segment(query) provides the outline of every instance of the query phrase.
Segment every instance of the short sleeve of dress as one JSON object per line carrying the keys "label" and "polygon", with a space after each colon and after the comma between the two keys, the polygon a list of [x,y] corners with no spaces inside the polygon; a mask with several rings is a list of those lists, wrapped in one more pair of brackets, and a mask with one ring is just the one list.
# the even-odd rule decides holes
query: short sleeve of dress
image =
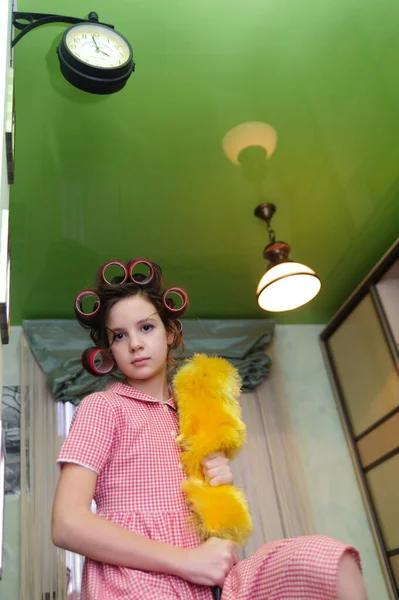
{"label": "short sleeve of dress", "polygon": [[83,466],[100,474],[109,457],[116,427],[115,414],[107,401],[101,394],[95,393],[83,399],[73,418],[68,436],[63,445],[57,460],[60,465],[67,463],[74,463]]}

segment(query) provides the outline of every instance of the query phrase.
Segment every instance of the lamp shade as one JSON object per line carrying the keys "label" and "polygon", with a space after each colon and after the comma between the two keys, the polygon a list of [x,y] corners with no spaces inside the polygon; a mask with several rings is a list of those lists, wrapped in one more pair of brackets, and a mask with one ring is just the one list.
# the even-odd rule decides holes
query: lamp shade
{"label": "lamp shade", "polygon": [[307,303],[317,295],[321,287],[321,281],[314,271],[308,267],[300,263],[290,261],[286,261],[278,264],[271,265],[262,277],[257,288],[258,303],[262,309],[272,312],[281,312],[295,309]]}

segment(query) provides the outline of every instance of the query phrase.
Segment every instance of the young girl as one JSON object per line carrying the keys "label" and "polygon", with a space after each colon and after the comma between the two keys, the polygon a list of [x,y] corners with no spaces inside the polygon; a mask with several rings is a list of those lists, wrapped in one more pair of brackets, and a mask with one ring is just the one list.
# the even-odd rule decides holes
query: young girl
{"label": "young girl", "polygon": [[[327,537],[310,536],[267,543],[250,558],[239,562],[231,541],[211,538],[203,543],[189,524],[190,509],[180,488],[185,475],[179,460],[180,450],[176,442],[179,427],[178,414],[168,382],[172,352],[182,345],[181,325],[178,318],[187,306],[187,295],[178,287],[162,293],[161,269],[148,261],[137,260],[125,265],[118,263],[125,274],[111,283],[106,278],[107,265],[100,269],[95,292],[85,291],[76,298],[75,309],[79,322],[90,329],[92,339],[103,356],[103,362],[96,367],[96,350],[85,351],[83,358],[84,366],[92,373],[107,373],[115,364],[125,377],[124,383],[116,382],[103,392],[90,394],[80,404],[58,459],[62,468],[53,507],[52,535],[55,545],[86,556],[81,595],[82,600],[212,600],[212,586],[223,586],[222,600],[364,600],[366,595],[360,572],[360,559],[354,549]],[[212,486],[233,482],[228,461],[221,452],[204,460],[204,473]],[[82,302],[89,293],[96,298],[91,314],[83,313]],[[182,298],[182,306],[178,309],[169,297],[172,291]],[[149,271],[147,276],[136,272],[138,263],[144,263]],[[96,515],[90,511],[93,498],[97,507]]]}

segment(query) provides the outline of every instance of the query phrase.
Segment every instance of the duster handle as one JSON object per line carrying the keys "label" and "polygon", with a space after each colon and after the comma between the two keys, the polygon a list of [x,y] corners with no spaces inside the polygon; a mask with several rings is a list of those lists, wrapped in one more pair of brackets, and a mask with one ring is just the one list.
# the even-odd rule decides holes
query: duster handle
{"label": "duster handle", "polygon": [[222,588],[218,586],[216,586],[212,588],[212,592],[214,600],[221,600],[222,592]]}

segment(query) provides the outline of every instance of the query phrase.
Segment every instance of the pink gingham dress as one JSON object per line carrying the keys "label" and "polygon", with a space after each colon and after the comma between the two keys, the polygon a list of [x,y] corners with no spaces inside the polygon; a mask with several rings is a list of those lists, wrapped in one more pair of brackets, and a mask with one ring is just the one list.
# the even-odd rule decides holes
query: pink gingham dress
{"label": "pink gingham dress", "polygon": [[[115,383],[105,392],[92,394],[83,400],[74,416],[69,434],[58,457],[58,463],[76,463],[98,473],[94,497],[99,515],[125,528],[154,540],[186,548],[194,548],[201,542],[189,522],[190,511],[181,489],[181,483],[185,476],[179,459],[180,449],[176,442],[179,426],[176,406],[172,398],[163,403],[125,384]],[[339,559],[346,550],[351,551],[360,565],[357,551],[328,537],[312,536],[282,540],[266,544],[251,557],[238,563],[228,575],[223,588],[222,600],[331,600],[336,598],[336,583]],[[115,566],[86,559],[83,572],[81,600],[212,600],[211,588],[195,585],[175,576]]]}

